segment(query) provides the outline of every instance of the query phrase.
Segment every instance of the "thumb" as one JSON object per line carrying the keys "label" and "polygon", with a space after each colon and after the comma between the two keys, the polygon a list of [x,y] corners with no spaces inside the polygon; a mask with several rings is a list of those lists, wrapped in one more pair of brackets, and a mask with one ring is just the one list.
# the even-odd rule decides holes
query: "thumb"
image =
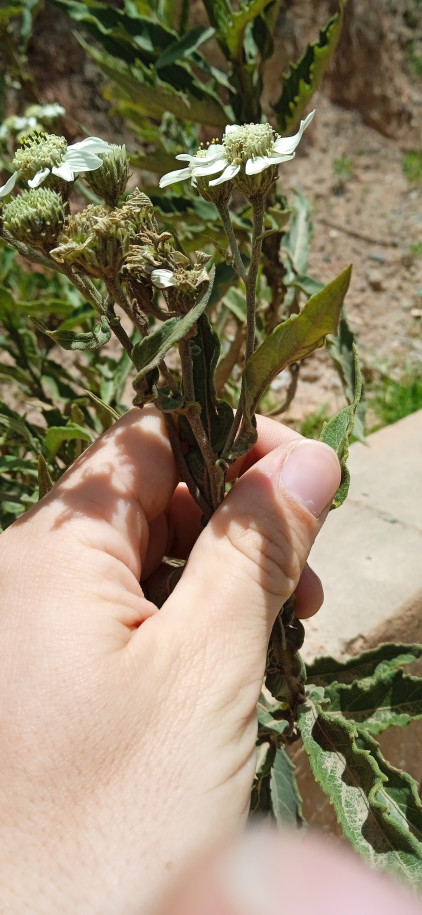
{"label": "thumb", "polygon": [[189,633],[189,640],[194,639],[196,633],[203,651],[208,647],[221,666],[233,659],[233,653],[245,659],[250,673],[259,680],[262,676],[270,632],[280,608],[295,590],[313,542],[327,513],[341,476],[337,454],[328,446],[314,441],[298,440],[274,449],[251,468],[239,479],[197,540],[181,580],[165,605],[165,611],[176,625],[179,632]]}

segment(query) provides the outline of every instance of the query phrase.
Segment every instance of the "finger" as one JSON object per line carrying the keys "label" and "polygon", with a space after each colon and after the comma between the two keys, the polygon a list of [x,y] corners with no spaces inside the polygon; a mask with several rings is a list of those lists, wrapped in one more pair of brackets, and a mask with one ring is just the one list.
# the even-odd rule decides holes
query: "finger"
{"label": "finger", "polygon": [[132,409],[89,448],[63,476],[46,497],[19,522],[10,529],[12,537],[22,524],[33,529],[32,537],[54,537],[54,546],[62,538],[85,549],[92,547],[126,565],[139,582],[141,562],[146,553],[149,536],[149,523],[162,514],[170,500],[179,479],[162,417],[152,408],[147,407],[142,410]]}
{"label": "finger", "polygon": [[307,619],[316,614],[323,604],[324,596],[323,587],[320,578],[306,562],[295,591],[295,616],[300,619]]}
{"label": "finger", "polygon": [[320,443],[294,440],[271,451],[241,477],[209,522],[194,547],[181,580],[163,608],[170,632],[174,626],[191,640],[196,636],[201,646],[209,640],[210,651],[217,654],[219,669],[232,665],[233,651],[242,655],[258,680],[262,676],[269,634],[279,609],[296,588],[311,546],[320,526],[319,517],[330,503],[340,481],[340,469],[334,450]]}

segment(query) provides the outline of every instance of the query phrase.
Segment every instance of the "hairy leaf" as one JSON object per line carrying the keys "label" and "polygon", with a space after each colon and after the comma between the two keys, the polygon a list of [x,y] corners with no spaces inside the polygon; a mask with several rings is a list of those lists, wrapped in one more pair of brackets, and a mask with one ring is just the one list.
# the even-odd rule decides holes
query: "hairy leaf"
{"label": "hairy leaf", "polygon": [[50,426],[47,430],[45,436],[45,445],[48,459],[51,460],[56,456],[58,450],[63,442],[75,440],[84,441],[91,443],[94,440],[92,434],[85,428],[75,423],[70,422],[63,426]]}
{"label": "hairy leaf", "polygon": [[283,247],[287,252],[291,261],[294,275],[300,275],[306,273],[310,251],[313,228],[311,214],[311,205],[309,199],[295,189],[289,230],[284,237],[283,242]]}
{"label": "hairy leaf", "polygon": [[306,703],[300,709],[299,725],[304,745],[317,781],[329,796],[345,834],[356,850],[374,866],[387,869],[410,882],[416,887],[422,888],[422,809],[416,782],[408,775],[390,766],[382,756],[378,744],[364,729],[353,723],[332,714],[322,688],[310,688]]}
{"label": "hairy leaf", "polygon": [[42,322],[35,318],[32,321],[36,328],[45,334],[57,344],[67,350],[95,350],[107,343],[111,336],[111,329],[107,318],[103,315],[98,323],[93,327],[92,331],[86,332],[75,332],[68,330],[59,329],[51,332]]}
{"label": "hairy leaf", "polygon": [[249,2],[243,2],[240,7],[239,11],[232,11],[231,15],[223,28],[220,27],[220,33],[227,48],[231,61],[239,58],[247,25],[258,17],[273,0],[249,0]]}
{"label": "hairy leaf", "polygon": [[325,686],[335,681],[342,683],[350,683],[357,679],[362,679],[370,676],[395,670],[404,665],[412,663],[422,656],[422,644],[403,644],[387,643],[343,662],[327,657],[318,658],[311,664],[307,665],[307,671],[308,681],[318,686]]}
{"label": "hairy leaf", "polygon": [[349,452],[349,442],[353,430],[355,413],[361,398],[362,388],[362,376],[360,370],[357,349],[353,343],[354,361],[354,399],[350,404],[342,409],[332,418],[323,424],[319,440],[329,445],[336,451],[341,467],[341,482],[332,502],[332,508],[338,508],[344,501],[348,493],[350,482],[350,474],[346,464]]}
{"label": "hairy leaf", "polygon": [[38,456],[38,481],[39,499],[40,499],[49,492],[53,485],[53,482],[50,476],[47,464],[43,455],[40,453]]}
{"label": "hairy leaf", "polygon": [[134,346],[132,353],[133,362],[138,372],[134,385],[152,369],[156,367],[172,346],[184,337],[198,320],[205,310],[211,293],[214,279],[214,271],[211,270],[208,285],[196,304],[189,312],[182,316],[169,319],[155,329],[146,337]]}
{"label": "hairy leaf", "polygon": [[318,347],[323,345],[327,334],[336,332],[339,317],[345,295],[349,286],[351,269],[349,266],[333,281],[314,296],[309,299],[299,315],[293,315],[274,330],[257,349],[247,362],[242,376],[241,397],[243,412],[243,420],[239,438],[234,448],[242,448],[245,435],[250,435],[253,414],[261,398],[272,381],[286,366],[303,358]]}
{"label": "hairy leaf", "polygon": [[273,813],[278,825],[285,826],[298,826],[303,825],[302,802],[295,775],[295,767],[283,747],[279,746],[276,751],[275,758],[271,769],[270,786]]}
{"label": "hairy leaf", "polygon": [[[328,350],[341,379],[347,400],[350,402],[354,400],[356,385],[356,338],[349,325],[344,311],[340,316],[339,333],[335,337],[328,336],[326,342]],[[365,442],[365,402],[362,389],[362,394],[355,411],[353,429],[353,436],[362,442]]]}
{"label": "hairy leaf", "polygon": [[413,720],[422,719],[422,679],[404,673],[401,668],[393,668],[382,675],[378,673],[350,684],[333,683],[325,688],[325,696],[331,700],[330,712],[340,714],[361,724],[373,734],[378,734],[392,726],[406,726]]}
{"label": "hairy leaf", "polygon": [[297,125],[304,114],[312,97],[319,85],[327,66],[330,61],[337,46],[342,27],[344,4],[343,0],[339,0],[339,10],[320,31],[318,42],[310,43],[305,52],[298,62],[291,65],[289,72],[283,76],[283,85],[282,94],[276,103],[272,106],[277,116],[278,129],[282,134],[291,132]]}

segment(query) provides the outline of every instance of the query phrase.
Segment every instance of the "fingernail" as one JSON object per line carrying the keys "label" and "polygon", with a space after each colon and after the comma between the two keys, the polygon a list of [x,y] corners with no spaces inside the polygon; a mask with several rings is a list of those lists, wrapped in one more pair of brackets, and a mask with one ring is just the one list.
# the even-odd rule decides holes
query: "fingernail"
{"label": "fingernail", "polygon": [[280,475],[280,480],[283,485],[294,498],[308,509],[317,519],[328,505],[329,506],[340,482],[341,474],[338,459],[333,449],[323,443],[312,441],[305,441],[297,444],[289,455],[282,468]]}

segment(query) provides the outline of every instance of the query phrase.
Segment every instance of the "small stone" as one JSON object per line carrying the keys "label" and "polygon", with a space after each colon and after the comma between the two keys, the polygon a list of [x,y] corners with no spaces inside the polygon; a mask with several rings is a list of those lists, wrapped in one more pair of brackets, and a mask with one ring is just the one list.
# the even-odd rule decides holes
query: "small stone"
{"label": "small stone", "polygon": [[383,286],[383,277],[381,272],[377,270],[370,270],[367,275],[367,279],[370,286],[373,291],[382,291],[384,287]]}
{"label": "small stone", "polygon": [[383,254],[379,252],[374,250],[369,255],[369,259],[378,263],[383,264],[388,263],[388,258]]}

